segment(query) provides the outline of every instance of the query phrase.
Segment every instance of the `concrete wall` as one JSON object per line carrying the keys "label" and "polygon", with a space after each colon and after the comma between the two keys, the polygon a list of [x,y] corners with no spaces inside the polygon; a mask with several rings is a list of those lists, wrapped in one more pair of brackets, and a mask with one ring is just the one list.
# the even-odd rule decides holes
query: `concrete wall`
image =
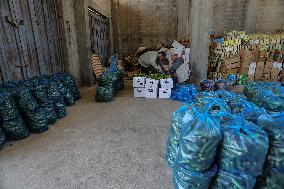
{"label": "concrete wall", "polygon": [[68,67],[67,69],[75,78],[78,84],[81,80],[80,77],[80,70],[79,57],[77,41],[76,25],[75,21],[74,0],[63,0],[62,3],[63,14],[64,24],[65,36],[66,40],[67,54]]}
{"label": "concrete wall", "polygon": [[113,13],[115,31],[114,38],[117,38],[117,43],[116,47],[119,51],[121,56],[127,55],[136,51],[139,46],[156,47],[158,44],[163,43],[167,44],[177,38],[177,0],[166,0],[168,1],[160,0],[113,0],[113,7],[114,15]]}
{"label": "concrete wall", "polygon": [[257,0],[256,9],[257,7],[256,14],[256,26],[255,31],[258,32],[272,32],[276,30],[284,30],[284,0]]}
{"label": "concrete wall", "polygon": [[178,37],[177,35],[178,40],[187,39],[189,39],[191,35],[192,23],[192,13],[191,9],[192,5],[192,0],[178,0],[178,7],[177,11],[178,17]]}
{"label": "concrete wall", "polygon": [[93,82],[93,72],[90,63],[91,52],[90,51],[90,35],[89,26],[88,7],[91,7],[107,17],[111,20],[111,0],[62,0],[63,15],[64,23],[64,27],[65,31],[64,36],[66,38],[67,54],[68,67],[67,69],[70,73],[74,75],[76,80],[78,84],[83,85],[91,85]]}

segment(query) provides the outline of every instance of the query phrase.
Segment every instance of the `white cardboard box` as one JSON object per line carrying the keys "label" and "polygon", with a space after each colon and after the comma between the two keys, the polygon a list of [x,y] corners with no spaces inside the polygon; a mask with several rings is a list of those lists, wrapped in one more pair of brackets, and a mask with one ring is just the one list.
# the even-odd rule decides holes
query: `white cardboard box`
{"label": "white cardboard box", "polygon": [[160,88],[159,91],[159,98],[164,99],[169,99],[171,96],[171,89],[169,88]]}
{"label": "white cardboard box", "polygon": [[158,88],[146,88],[145,91],[145,97],[148,98],[157,98],[158,96]]}
{"label": "white cardboard box", "polygon": [[137,98],[145,98],[145,88],[134,88],[134,97]]}
{"label": "white cardboard box", "polygon": [[166,79],[162,79],[160,80],[161,88],[169,89],[173,88],[173,79],[172,78],[168,78]]}
{"label": "white cardboard box", "polygon": [[136,88],[144,88],[145,86],[145,79],[147,78],[143,77],[133,77],[133,87]]}
{"label": "white cardboard box", "polygon": [[156,88],[157,89],[158,88],[159,80],[156,80],[148,78],[146,80],[145,88]]}

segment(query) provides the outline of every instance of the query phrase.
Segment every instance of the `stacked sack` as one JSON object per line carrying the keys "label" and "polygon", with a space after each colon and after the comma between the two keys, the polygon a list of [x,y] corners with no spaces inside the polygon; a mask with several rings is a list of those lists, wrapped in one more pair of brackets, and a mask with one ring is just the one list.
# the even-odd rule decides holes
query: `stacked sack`
{"label": "stacked sack", "polygon": [[269,115],[267,114],[261,115],[258,119],[258,125],[264,129],[269,135],[270,145],[266,163],[264,170],[264,174],[258,179],[257,188],[260,189],[280,189],[284,188],[284,132],[284,112],[280,113],[274,113]]}
{"label": "stacked sack", "polygon": [[96,94],[96,101],[99,102],[109,102],[113,100],[113,97],[117,94],[119,90],[123,89],[124,85],[124,72],[123,70],[119,70],[115,72],[111,72],[109,71],[102,74],[100,76],[98,79],[98,86]]}
{"label": "stacked sack", "polygon": [[[0,90],[0,113],[1,127],[7,139],[11,141],[20,140],[29,136],[29,131],[36,133],[41,133],[48,130],[48,125],[54,123],[59,119],[65,117],[67,114],[66,109],[66,105],[75,105],[75,99],[80,99],[80,93],[72,76],[63,73],[59,73],[52,76],[47,76],[35,77],[26,81],[10,82],[1,85]],[[0,142],[1,140],[1,131],[0,133]]]}
{"label": "stacked sack", "polygon": [[[169,132],[166,160],[173,169],[173,175],[174,185],[176,189],[194,188],[201,189],[212,188],[232,188],[253,189],[255,185],[257,177],[262,175],[263,171],[263,167],[268,149],[269,144],[268,140],[268,136],[264,130],[250,121],[257,122],[260,115],[266,111],[247,101],[243,95],[237,95],[224,90],[220,90],[216,92],[202,92],[198,94],[195,102],[187,106],[183,107],[173,114]],[[255,107],[257,111],[250,111]]]}
{"label": "stacked sack", "polygon": [[251,83],[244,88],[244,93],[248,100],[268,110],[273,112],[277,112],[284,111],[284,87],[280,85],[282,84],[280,83],[273,83],[258,82],[254,83]]}

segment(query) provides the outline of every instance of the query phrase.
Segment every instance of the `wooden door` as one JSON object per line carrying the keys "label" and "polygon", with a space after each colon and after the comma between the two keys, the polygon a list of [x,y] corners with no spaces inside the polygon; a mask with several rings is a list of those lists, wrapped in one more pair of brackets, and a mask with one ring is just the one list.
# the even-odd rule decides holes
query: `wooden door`
{"label": "wooden door", "polygon": [[89,9],[89,20],[91,43],[91,50],[97,54],[98,54],[103,65],[106,65],[108,60],[109,54],[109,19],[101,14],[91,9]]}
{"label": "wooden door", "polygon": [[22,80],[41,75],[50,75],[64,70],[63,54],[62,49],[61,28],[62,27],[59,23],[59,17],[58,12],[61,7],[57,0],[1,0],[0,3],[0,75],[0,82],[4,82],[12,80]]}

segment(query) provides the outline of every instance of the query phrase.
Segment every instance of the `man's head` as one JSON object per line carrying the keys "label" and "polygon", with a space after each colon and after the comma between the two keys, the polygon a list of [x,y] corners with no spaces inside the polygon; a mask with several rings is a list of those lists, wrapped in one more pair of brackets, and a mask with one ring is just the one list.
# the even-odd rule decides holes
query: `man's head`
{"label": "man's head", "polygon": [[160,54],[159,55],[160,59],[166,59],[166,52],[162,51],[158,53]]}
{"label": "man's head", "polygon": [[171,60],[174,61],[178,58],[178,50],[174,48],[173,48],[171,49],[170,50]]}

